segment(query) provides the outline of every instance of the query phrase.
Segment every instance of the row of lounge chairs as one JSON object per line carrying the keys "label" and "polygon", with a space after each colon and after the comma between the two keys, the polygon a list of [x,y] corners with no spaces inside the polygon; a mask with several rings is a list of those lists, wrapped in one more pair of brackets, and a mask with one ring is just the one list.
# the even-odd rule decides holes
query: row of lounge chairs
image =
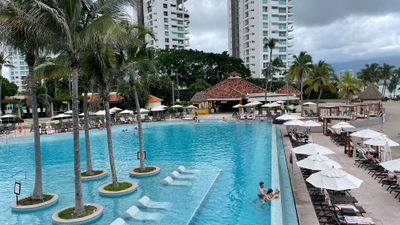
{"label": "row of lounge chairs", "polygon": [[319,115],[317,113],[312,110],[309,111],[305,109],[303,111],[306,116],[311,117],[316,117]]}
{"label": "row of lounge chairs", "polygon": [[378,164],[380,163],[378,159],[372,157],[369,153],[365,152],[366,153],[360,153],[362,154],[362,158],[360,159],[356,159],[354,163],[356,165],[361,168],[363,168],[369,172],[367,173],[372,175],[371,176],[381,184],[381,186],[391,193],[393,193],[395,199],[399,198],[399,202],[400,200],[399,195],[400,197],[400,174],[393,171],[388,171],[386,170],[381,166]]}
{"label": "row of lounge chairs", "polygon": [[[375,224],[371,218],[362,216],[365,212],[362,206],[358,205],[357,199],[351,195],[350,191],[334,191],[317,188],[310,184],[311,183],[306,182],[306,186],[313,204],[315,212],[319,221],[320,225],[332,225],[357,224],[368,225]],[[314,171],[306,169],[301,168],[301,171],[305,181]],[[305,155],[296,154],[297,160],[305,159],[307,156]]]}
{"label": "row of lounge chairs", "polygon": [[274,111],[276,110],[269,111],[261,110],[257,110],[252,113],[239,114],[236,112],[235,111],[232,115],[233,118],[237,118],[243,120],[247,119],[250,120],[258,118],[270,118],[274,119],[279,116],[285,113],[280,110]]}
{"label": "row of lounge chairs", "polygon": [[8,134],[12,131],[16,130],[16,125],[17,124],[13,123],[9,125],[6,125],[8,124],[2,125],[0,127],[0,134]]}
{"label": "row of lounge chairs", "polygon": [[302,132],[297,132],[297,130],[290,130],[288,133],[290,139],[292,144],[293,148],[296,147],[309,143],[309,137],[306,133]]}

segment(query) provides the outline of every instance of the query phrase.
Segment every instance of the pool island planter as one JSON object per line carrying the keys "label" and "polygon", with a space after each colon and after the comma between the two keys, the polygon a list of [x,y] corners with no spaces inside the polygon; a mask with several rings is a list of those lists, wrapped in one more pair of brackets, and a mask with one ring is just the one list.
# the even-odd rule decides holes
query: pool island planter
{"label": "pool island planter", "polygon": [[108,171],[104,169],[99,169],[101,170],[93,170],[96,171],[102,171],[102,173],[96,175],[88,176],[83,176],[81,173],[81,177],[82,181],[90,181],[100,179],[106,177],[108,173]]}
{"label": "pool island planter", "polygon": [[108,197],[117,197],[129,194],[133,192],[137,189],[138,185],[137,183],[130,181],[121,181],[117,183],[130,183],[131,185],[132,186],[128,188],[123,190],[117,191],[111,191],[105,190],[105,188],[108,184],[109,185],[113,183],[108,183],[103,185],[98,188],[100,195]]}
{"label": "pool island planter", "polygon": [[91,222],[97,219],[101,216],[103,212],[103,208],[101,205],[93,203],[86,203],[88,204],[84,204],[84,206],[92,206],[96,207],[96,210],[91,214],[80,218],[68,219],[64,219],[59,217],[59,213],[70,208],[76,207],[75,206],[75,205],[64,208],[56,212],[52,215],[52,220],[54,224],[82,224],[86,223]]}
{"label": "pool island planter", "polygon": [[129,170],[130,176],[138,178],[145,177],[147,177],[155,175],[159,173],[160,173],[160,168],[156,166],[146,166],[146,168],[149,167],[153,167],[156,169],[149,172],[145,172],[139,173],[141,172],[135,172],[134,170],[139,168],[141,167],[136,167]]}
{"label": "pool island planter", "polygon": [[[59,197],[57,194],[53,193],[42,193],[45,195],[49,195],[53,196],[51,199],[42,203],[30,205],[18,205],[16,204],[16,200],[11,203],[11,206],[13,211],[22,212],[27,212],[39,210],[49,207],[57,203]],[[20,201],[29,197],[31,197],[31,195],[29,196],[27,196],[20,199],[18,200]]]}

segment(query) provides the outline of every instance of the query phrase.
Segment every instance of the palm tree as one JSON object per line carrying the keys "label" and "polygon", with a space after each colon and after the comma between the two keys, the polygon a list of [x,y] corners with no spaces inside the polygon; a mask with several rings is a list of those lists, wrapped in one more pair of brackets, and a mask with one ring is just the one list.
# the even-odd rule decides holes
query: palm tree
{"label": "palm tree", "polygon": [[[90,44],[94,37],[98,37],[107,38],[113,35],[120,35],[117,25],[114,21],[113,16],[121,13],[121,6],[125,5],[126,1],[120,0],[98,1],[96,3],[84,1],[72,0],[56,0],[52,1],[33,1],[33,5],[28,13],[34,17],[43,19],[41,26],[46,27],[54,36],[52,45],[61,52],[66,52],[68,56],[68,61],[70,65],[72,77],[72,100],[73,136],[74,158],[75,207],[74,211],[77,213],[84,213],[85,209],[83,204],[81,182],[80,150],[79,131],[78,104],[78,81],[80,65],[79,59],[80,51],[82,48]],[[92,20],[87,23],[83,23],[85,16],[94,16]],[[94,13],[89,13],[90,10],[98,10]],[[94,7],[97,3],[102,6]]]}
{"label": "palm tree", "polygon": [[317,112],[319,112],[319,104],[323,89],[324,86],[328,86],[333,93],[335,91],[335,87],[332,83],[332,77],[337,76],[334,74],[334,70],[331,65],[327,63],[324,61],[319,61],[317,65],[313,65],[309,78],[303,83],[309,87],[305,90],[305,93],[310,93],[313,91],[317,92],[319,89],[319,92],[317,104]]}
{"label": "palm tree", "polygon": [[32,109],[35,155],[35,183],[33,193],[31,198],[37,200],[42,200],[43,198],[42,173],[40,140],[37,97],[34,73],[34,69],[35,63],[43,47],[47,46],[47,42],[48,38],[47,33],[43,31],[38,18],[29,13],[33,6],[31,1],[8,1],[3,4],[0,10],[0,23],[4,26],[8,28],[8,32],[6,42],[7,44],[20,50],[25,56],[25,60],[28,65],[29,73],[29,81],[30,97]]}
{"label": "palm tree", "polygon": [[[8,60],[8,56],[5,56],[3,52],[0,52],[0,117],[2,114],[1,101],[2,85],[2,81],[3,79],[2,74],[2,70],[3,66],[8,67],[13,67]],[[0,122],[1,124],[1,120]]]}
{"label": "palm tree", "polygon": [[364,90],[370,84],[375,83],[379,81],[379,64],[375,63],[371,63],[373,64],[367,64],[366,63],[365,68],[361,69],[361,71],[357,73],[357,77],[363,82],[363,86]]}
{"label": "palm tree", "polygon": [[301,116],[303,116],[303,79],[307,78],[308,74],[311,72],[312,66],[312,57],[304,51],[301,51],[298,56],[294,56],[294,61],[292,65],[289,69],[289,76],[291,80],[295,80],[296,79],[299,83],[300,81],[301,91]]}
{"label": "palm tree", "polygon": [[110,88],[113,88],[113,84],[117,77],[112,72],[115,62],[113,49],[106,45],[102,43],[91,44],[96,46],[89,48],[82,52],[81,56],[82,60],[82,68],[85,75],[91,77],[94,83],[99,91],[101,96],[104,103],[104,107],[106,116],[106,121],[105,121],[107,133],[107,139],[109,155],[109,159],[113,183],[113,187],[118,189],[118,183],[116,171],[115,166],[113,150],[111,128],[111,121],[109,99]]}
{"label": "palm tree", "polygon": [[265,38],[264,40],[265,44],[264,44],[263,48],[269,48],[270,50],[269,59],[269,63],[265,72],[264,71],[265,77],[265,85],[266,83],[265,90],[265,103],[267,103],[267,96],[268,82],[270,78],[271,74],[272,64],[272,51],[278,41],[277,39],[271,38]]}
{"label": "palm tree", "polygon": [[389,90],[392,95],[393,93],[393,99],[396,95],[396,91],[398,83],[399,85],[400,77],[400,68],[399,68],[395,70],[394,71],[394,72],[391,78],[388,86],[388,90]]}
{"label": "palm tree", "polygon": [[391,76],[393,75],[393,71],[395,67],[395,66],[384,63],[380,68],[380,77],[383,81],[382,93],[384,97],[385,95],[387,85],[387,81],[390,80]]}
{"label": "palm tree", "polygon": [[357,79],[352,77],[351,73],[348,71],[346,71],[341,77],[340,82],[337,87],[338,90],[339,88],[339,94],[341,97],[346,99],[346,103],[349,104],[353,95],[357,94],[357,95],[361,93],[361,82]]}

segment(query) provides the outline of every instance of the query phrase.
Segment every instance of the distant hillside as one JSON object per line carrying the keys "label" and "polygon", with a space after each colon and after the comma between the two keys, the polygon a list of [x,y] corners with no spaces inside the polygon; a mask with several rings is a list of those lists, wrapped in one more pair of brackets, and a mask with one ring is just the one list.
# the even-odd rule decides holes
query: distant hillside
{"label": "distant hillside", "polygon": [[397,67],[400,67],[400,56],[389,56],[385,57],[382,57],[367,59],[352,61],[345,62],[331,63],[334,68],[336,72],[338,72],[342,70],[351,70],[355,73],[356,73],[366,66],[364,65],[366,64],[377,63],[381,64],[385,63],[389,64],[394,65]]}

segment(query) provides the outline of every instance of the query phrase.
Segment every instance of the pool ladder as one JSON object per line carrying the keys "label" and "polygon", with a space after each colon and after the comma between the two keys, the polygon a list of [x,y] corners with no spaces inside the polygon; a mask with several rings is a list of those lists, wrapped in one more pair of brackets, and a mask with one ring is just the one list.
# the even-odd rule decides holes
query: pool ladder
{"label": "pool ladder", "polygon": [[25,170],[21,170],[17,172],[12,175],[11,178],[15,178],[14,177],[22,172],[23,172],[25,177],[25,182],[27,179],[26,171]]}

